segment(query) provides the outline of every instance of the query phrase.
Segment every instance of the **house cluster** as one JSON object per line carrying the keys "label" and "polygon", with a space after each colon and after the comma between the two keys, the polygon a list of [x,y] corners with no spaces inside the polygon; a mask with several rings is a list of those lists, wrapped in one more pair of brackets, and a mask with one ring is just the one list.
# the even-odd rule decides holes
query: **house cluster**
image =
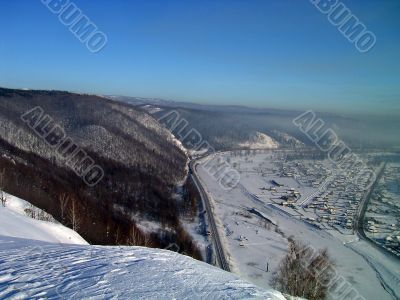
{"label": "house cluster", "polygon": [[390,224],[386,224],[385,222],[377,220],[373,218],[368,218],[366,226],[366,230],[369,237],[375,240],[386,248],[400,255],[400,232],[396,223]]}
{"label": "house cluster", "polygon": [[399,188],[400,168],[388,164],[380,181],[373,193],[366,213],[365,224],[364,228],[368,236],[376,242],[392,252],[400,256],[400,192]]}
{"label": "house cluster", "polygon": [[341,180],[335,180],[328,185],[326,191],[320,195],[313,198],[311,202],[307,207],[310,208],[314,208],[316,213],[320,217],[316,219],[320,222],[327,222],[328,225],[337,226],[341,227],[343,229],[352,230],[353,228],[356,214],[363,195],[360,191],[353,187],[348,187],[343,184]]}
{"label": "house cluster", "polygon": [[400,252],[400,235],[396,235],[398,236],[387,236],[385,239],[385,245],[390,248],[392,248]]}
{"label": "house cluster", "polygon": [[[283,161],[280,165],[282,177],[292,173],[294,178],[302,186],[310,187],[314,189],[319,188],[319,190],[305,198],[303,209],[315,211],[316,217],[314,223],[325,223],[329,226],[339,227],[345,231],[354,229],[355,217],[359,205],[364,194],[359,186],[351,184],[352,177],[345,172],[338,175],[332,176],[333,172],[330,169],[329,162],[321,160],[295,160],[293,161]],[[282,205],[291,206],[298,201],[298,197],[292,197],[282,203]]]}

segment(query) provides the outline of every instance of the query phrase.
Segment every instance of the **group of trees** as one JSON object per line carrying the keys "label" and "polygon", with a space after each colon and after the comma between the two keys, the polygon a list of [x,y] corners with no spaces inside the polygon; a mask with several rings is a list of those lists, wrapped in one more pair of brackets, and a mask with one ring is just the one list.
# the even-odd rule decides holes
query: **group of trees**
{"label": "group of trees", "polygon": [[58,198],[59,204],[59,210],[62,223],[70,226],[73,230],[78,232],[82,223],[83,216],[82,214],[82,210],[79,203],[74,196],[69,196],[65,193],[61,193]]}
{"label": "group of trees", "polygon": [[183,189],[182,194],[183,199],[179,206],[180,215],[181,217],[186,219],[190,222],[194,222],[196,217],[198,216],[199,209],[201,204],[200,197],[198,190],[190,176],[189,176],[187,181],[186,184]]}
{"label": "group of trees", "polygon": [[32,204],[28,204],[24,210],[26,215],[31,218],[33,219],[50,222],[54,222],[55,221],[53,217],[51,215],[44,211],[36,207]]}

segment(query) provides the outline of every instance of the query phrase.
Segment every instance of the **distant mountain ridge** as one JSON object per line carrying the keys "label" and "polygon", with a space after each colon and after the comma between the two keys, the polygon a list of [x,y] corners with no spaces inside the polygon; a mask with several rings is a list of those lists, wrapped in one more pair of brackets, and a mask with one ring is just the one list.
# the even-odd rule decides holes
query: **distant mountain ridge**
{"label": "distant mountain ridge", "polygon": [[[182,118],[186,119],[212,146],[219,150],[228,150],[234,148],[244,148],[237,145],[246,145],[257,137],[257,132],[268,135],[275,140],[283,147],[290,147],[304,145],[315,147],[312,141],[308,138],[293,124],[293,120],[305,112],[303,111],[287,109],[257,108],[242,106],[220,105],[208,105],[159,99],[118,96],[105,96],[111,99],[132,104],[140,108],[146,105],[161,108],[164,112],[158,111],[154,116],[159,116],[173,110],[178,111]],[[353,149],[372,148],[376,150],[377,146],[388,149],[400,149],[400,140],[397,133],[400,128],[400,119],[391,117],[360,115],[348,115],[336,113],[314,111],[315,115],[325,122],[327,128],[332,128],[339,137]]]}

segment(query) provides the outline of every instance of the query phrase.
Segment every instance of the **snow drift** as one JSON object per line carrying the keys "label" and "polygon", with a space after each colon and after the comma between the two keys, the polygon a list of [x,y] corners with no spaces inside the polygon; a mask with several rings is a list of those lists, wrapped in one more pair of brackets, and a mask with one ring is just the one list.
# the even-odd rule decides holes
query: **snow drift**
{"label": "snow drift", "polygon": [[118,247],[90,246],[75,232],[59,224],[33,220],[21,214],[22,199],[13,198],[9,207],[0,207],[0,299],[195,299],[285,299],[279,292],[262,289],[244,281],[232,274],[185,256],[165,250],[136,247]]}

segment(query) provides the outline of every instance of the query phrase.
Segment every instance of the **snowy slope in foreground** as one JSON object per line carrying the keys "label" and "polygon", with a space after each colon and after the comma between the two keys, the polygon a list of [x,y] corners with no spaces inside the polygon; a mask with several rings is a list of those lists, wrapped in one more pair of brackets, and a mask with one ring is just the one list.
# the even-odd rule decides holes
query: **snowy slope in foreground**
{"label": "snowy slope in foreground", "polygon": [[223,271],[209,265],[169,251],[138,247],[115,247],[72,245],[60,245],[9,237],[0,236],[0,299],[179,299],[249,299],[253,298],[264,299],[285,299],[281,294],[275,291],[267,291],[245,282],[234,275]]}
{"label": "snowy slope in foreground", "polygon": [[10,195],[7,208],[0,206],[0,299],[192,299],[285,299],[279,292],[264,290],[242,280],[232,274],[182,255],[170,251],[138,247],[116,247],[90,246],[75,232],[59,224],[34,220],[23,215],[26,202]]}
{"label": "snowy slope in foreground", "polygon": [[52,243],[71,244],[76,244],[87,245],[88,243],[76,232],[60,224],[35,220],[25,216],[24,210],[28,204],[27,202],[16,197],[7,194],[7,207],[3,208],[0,204],[0,235],[11,237],[24,238]]}

